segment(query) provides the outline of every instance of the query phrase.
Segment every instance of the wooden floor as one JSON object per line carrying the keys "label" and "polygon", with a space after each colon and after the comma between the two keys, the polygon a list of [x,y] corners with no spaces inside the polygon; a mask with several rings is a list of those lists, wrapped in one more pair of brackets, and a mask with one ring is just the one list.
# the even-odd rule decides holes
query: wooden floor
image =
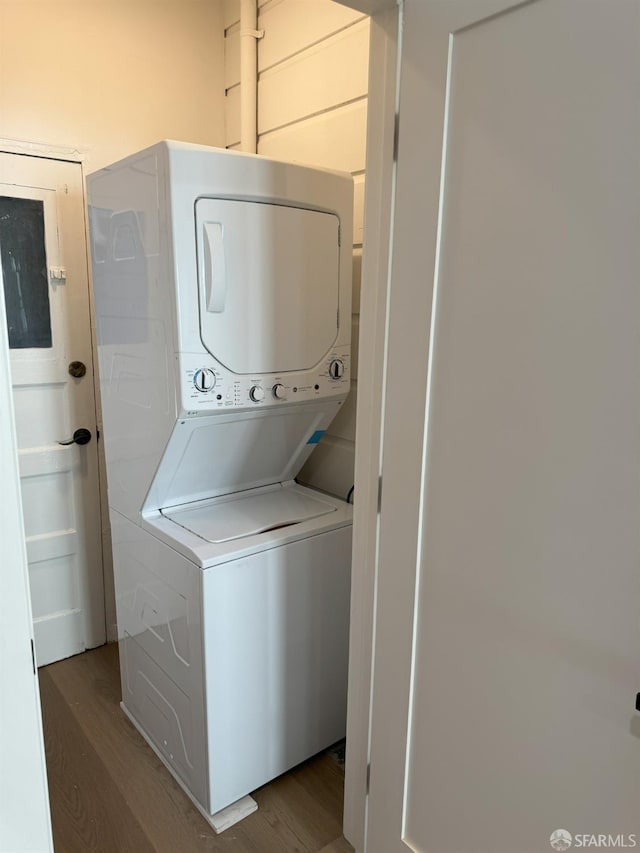
{"label": "wooden floor", "polygon": [[117,645],[109,645],[40,669],[39,673],[54,841],[56,853],[125,853],[190,853],[194,851],[227,851],[233,853],[344,853],[352,850],[341,835],[344,771],[332,755],[322,754],[253,793],[259,810],[219,836],[214,833],[119,708],[120,690]]}

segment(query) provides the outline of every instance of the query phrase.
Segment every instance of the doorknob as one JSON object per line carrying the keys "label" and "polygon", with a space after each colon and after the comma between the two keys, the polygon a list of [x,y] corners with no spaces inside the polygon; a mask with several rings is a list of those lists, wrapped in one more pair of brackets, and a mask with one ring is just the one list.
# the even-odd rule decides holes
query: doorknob
{"label": "doorknob", "polygon": [[83,362],[79,361],[72,361],[68,366],[68,372],[72,377],[77,378],[83,378],[86,374],[86,366]]}
{"label": "doorknob", "polygon": [[58,442],[59,445],[70,445],[74,443],[81,445],[85,445],[91,441],[92,435],[88,429],[84,428],[78,428],[74,433],[72,438],[68,440]]}

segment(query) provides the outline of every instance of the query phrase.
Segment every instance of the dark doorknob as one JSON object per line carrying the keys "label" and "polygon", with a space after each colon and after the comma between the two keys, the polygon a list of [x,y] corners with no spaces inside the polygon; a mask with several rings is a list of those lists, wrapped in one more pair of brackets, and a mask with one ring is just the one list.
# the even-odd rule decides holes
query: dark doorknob
{"label": "dark doorknob", "polygon": [[84,428],[78,428],[74,433],[72,438],[68,440],[57,442],[61,445],[70,445],[74,443],[81,445],[86,445],[91,441],[92,435],[88,429]]}
{"label": "dark doorknob", "polygon": [[86,366],[83,362],[79,361],[72,361],[68,366],[68,371],[71,376],[75,378],[83,378],[86,374]]}

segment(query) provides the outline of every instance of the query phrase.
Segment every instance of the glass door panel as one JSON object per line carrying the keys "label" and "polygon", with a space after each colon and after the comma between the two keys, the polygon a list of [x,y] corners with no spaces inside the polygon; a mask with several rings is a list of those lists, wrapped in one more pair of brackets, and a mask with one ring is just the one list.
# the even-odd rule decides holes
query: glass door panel
{"label": "glass door panel", "polygon": [[0,253],[5,296],[9,345],[11,349],[48,348],[52,347],[52,337],[47,264],[45,245],[44,206],[42,200],[0,196]]}

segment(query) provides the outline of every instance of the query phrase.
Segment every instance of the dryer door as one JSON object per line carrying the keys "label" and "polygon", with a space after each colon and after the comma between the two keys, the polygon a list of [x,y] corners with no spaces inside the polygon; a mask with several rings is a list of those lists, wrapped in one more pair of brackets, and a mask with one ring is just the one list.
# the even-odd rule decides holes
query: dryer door
{"label": "dryer door", "polygon": [[237,374],[279,373],[309,369],[317,365],[329,351],[337,338],[339,291],[339,219],[334,214],[264,203],[202,198],[196,201],[196,221],[201,339],[205,347],[223,366]]}

